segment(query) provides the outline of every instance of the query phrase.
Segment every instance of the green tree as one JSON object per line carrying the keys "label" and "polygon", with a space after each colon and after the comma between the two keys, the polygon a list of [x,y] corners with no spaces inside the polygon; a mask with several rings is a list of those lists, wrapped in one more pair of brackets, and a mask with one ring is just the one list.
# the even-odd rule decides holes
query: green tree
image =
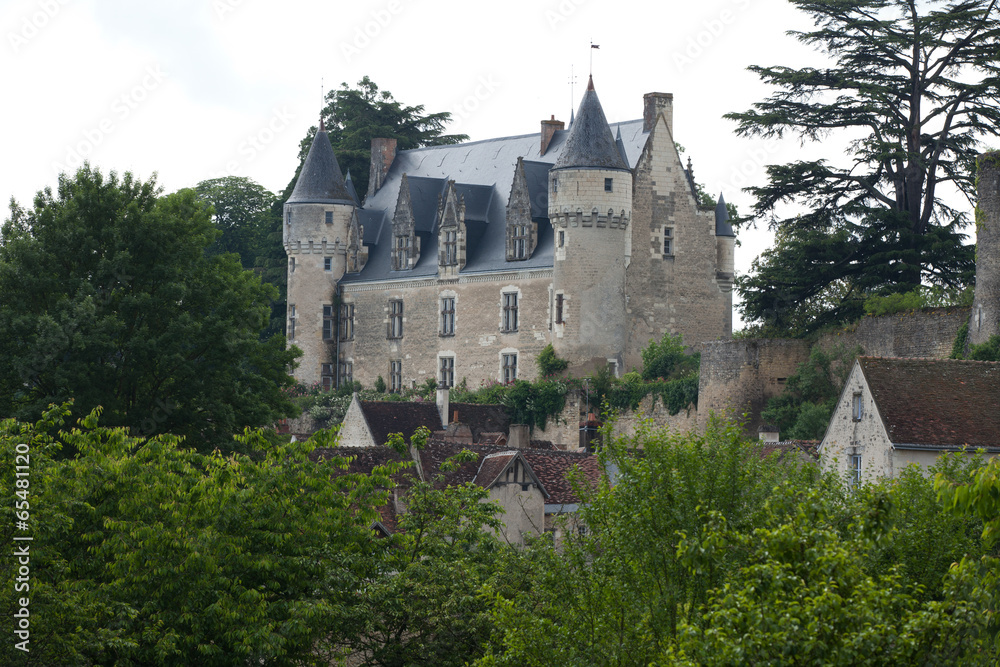
{"label": "green tree", "polygon": [[973,248],[962,244],[969,215],[948,203],[945,193],[954,189],[974,201],[974,157],[982,138],[1000,134],[1000,105],[997,100],[1000,69],[995,56],[1000,30],[995,2],[984,0],[916,3],[912,0],[863,0],[851,3],[792,0],[815,24],[814,30],[789,34],[829,54],[834,61],[830,68],[750,67],[764,81],[779,90],[746,112],[728,114],[741,136],[782,137],[789,133],[804,142],[825,141],[838,129],[851,139],[844,163],[823,159],[768,166],[768,184],[748,189],[756,198],[754,214],[768,217],[779,238],[775,246],[755,260],[752,273],[739,281],[744,318],[796,336],[832,322],[857,319],[868,295],[911,291],[923,283],[953,287],[968,284],[973,271]]}
{"label": "green tree", "polygon": [[[344,82],[341,87],[326,94],[327,103],[321,114],[330,140],[342,169],[350,171],[359,196],[364,197],[368,186],[371,143],[372,138],[397,138],[397,150],[405,150],[427,146],[459,143],[468,139],[465,134],[446,135],[443,130],[451,117],[450,111],[425,114],[424,105],[408,106],[396,100],[389,91],[382,90],[366,75],[358,83],[356,88],[351,88]],[[313,126],[300,144],[300,165],[304,161],[318,128]]]}
{"label": "green tree", "polygon": [[12,203],[11,216],[3,226],[0,252],[0,414],[35,419],[47,405],[75,398],[74,413],[79,417],[102,405],[107,425],[128,427],[134,434],[175,433],[207,446],[232,444],[231,435],[248,426],[269,425],[295,410],[282,388],[293,384],[288,372],[298,352],[286,350],[283,337],[259,340],[277,292],[252,272],[244,271],[234,255],[207,256],[205,250],[217,237],[206,208],[191,189],[160,197],[154,180],[139,181],[130,174],[106,176],[86,165],[73,176],[62,175],[57,193],[39,192],[30,211]]}
{"label": "green tree", "polygon": [[[385,549],[369,529],[400,465],[392,462],[368,475],[346,474],[347,459],[309,460],[309,451],[328,442],[277,444],[251,430],[238,437],[247,455],[199,454],[170,434],[141,440],[123,430],[98,427],[96,410],[73,429],[57,431],[70,411],[65,407],[51,410],[34,426],[7,420],[0,423],[0,453],[12,463],[19,444],[28,446],[30,457],[30,483],[25,492],[30,506],[31,572],[30,591],[14,591],[15,567],[0,567],[0,608],[13,611],[15,595],[31,599],[31,665],[139,665],[328,664],[347,628],[348,610],[360,593],[358,586]],[[0,535],[11,545],[15,527],[13,503],[2,505]],[[0,646],[0,662],[6,665],[28,664],[8,640]],[[0,466],[4,490],[14,488],[14,466]],[[60,449],[77,451],[75,458],[60,457]],[[3,562],[14,561],[8,550]]]}
{"label": "green tree", "polygon": [[234,253],[239,255],[243,269],[253,269],[257,266],[259,257],[267,240],[266,236],[273,225],[273,206],[276,196],[248,177],[228,176],[199,182],[194,189],[197,197],[207,205],[212,207],[214,227],[222,232],[207,249],[208,254]]}

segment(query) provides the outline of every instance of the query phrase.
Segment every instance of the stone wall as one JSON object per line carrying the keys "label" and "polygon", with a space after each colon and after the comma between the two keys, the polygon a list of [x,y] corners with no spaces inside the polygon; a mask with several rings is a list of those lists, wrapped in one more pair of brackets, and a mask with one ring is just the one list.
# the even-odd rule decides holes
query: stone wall
{"label": "stone wall", "polygon": [[978,204],[976,215],[977,248],[976,255],[976,285],[968,338],[969,344],[983,344],[994,334],[1000,334],[1000,152],[982,154],[978,161]]}
{"label": "stone wall", "polygon": [[576,451],[580,446],[580,421],[586,408],[580,392],[571,391],[566,394],[566,403],[564,409],[558,416],[549,418],[545,429],[534,429],[531,439],[538,440],[550,441],[559,449],[571,451]]}
{"label": "stone wall", "polygon": [[853,325],[820,337],[819,343],[825,350],[841,344],[847,347],[860,346],[865,356],[912,358],[948,358],[951,353],[959,328],[969,320],[969,308],[930,308],[893,314],[880,317],[866,317]]}
{"label": "stone wall", "polygon": [[637,410],[620,414],[612,426],[612,436],[617,438],[621,436],[630,437],[634,436],[641,425],[648,423],[657,428],[663,428],[677,433],[699,430],[698,417],[699,412],[696,406],[692,405],[674,415],[670,415],[667,408],[659,397],[647,396],[641,401]]}

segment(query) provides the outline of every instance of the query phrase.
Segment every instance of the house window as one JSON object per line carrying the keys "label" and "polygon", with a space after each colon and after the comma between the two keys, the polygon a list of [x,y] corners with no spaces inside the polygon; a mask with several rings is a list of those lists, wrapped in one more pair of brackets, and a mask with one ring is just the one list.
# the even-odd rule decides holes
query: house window
{"label": "house window", "polygon": [[454,387],[454,357],[441,357],[439,360],[439,381],[441,385],[450,388]]}
{"label": "house window", "polygon": [[562,248],[565,244],[565,231],[559,230],[557,237],[557,243],[558,247]]}
{"label": "house window", "polygon": [[354,304],[345,303],[340,305],[340,316],[339,339],[342,341],[349,341],[354,339]]}
{"label": "house window", "polygon": [[564,322],[563,318],[564,298],[564,294],[557,294],[555,298],[555,323],[560,324]]}
{"label": "house window", "polygon": [[664,256],[669,256],[673,255],[674,246],[673,245],[673,229],[670,227],[663,227],[663,252]]}
{"label": "house window", "polygon": [[863,403],[862,396],[859,392],[853,395],[852,416],[853,421],[860,421],[863,416]]}
{"label": "house window", "polygon": [[441,320],[440,335],[445,336],[452,336],[455,332],[455,297],[444,297],[440,299],[441,311]]}
{"label": "house window", "polygon": [[294,272],[296,267],[296,261],[295,257],[291,257],[293,258],[290,258],[290,272]]}
{"label": "house window", "polygon": [[859,453],[851,456],[851,482],[852,486],[859,486],[861,482],[862,466],[862,457]]}
{"label": "house window", "polygon": [[342,361],[339,365],[339,372],[340,386],[345,386],[351,384],[353,381],[353,362],[349,361]]}
{"label": "house window", "polygon": [[289,305],[288,308],[289,317],[288,332],[288,340],[295,340],[296,311],[296,305]]}
{"label": "house window", "polygon": [[327,271],[331,271],[332,269],[332,257],[324,257],[324,270]]}
{"label": "house window", "polygon": [[512,354],[502,354],[502,373],[503,383],[506,384],[513,383],[517,378],[517,353]]}
{"label": "house window", "polygon": [[388,339],[398,339],[403,337],[403,300],[389,300],[389,307]]}
{"label": "house window", "polygon": [[332,305],[324,305],[322,310],[323,328],[323,340],[328,341],[333,339],[333,335],[335,322],[334,317],[334,310]]}
{"label": "house window", "polygon": [[453,265],[457,265],[457,231],[445,231],[444,247],[445,253],[443,265],[449,266]]}
{"label": "house window", "polygon": [[512,259],[527,259],[528,235],[528,229],[527,225],[513,225],[511,229],[511,255]]}
{"label": "house window", "polygon": [[391,360],[389,368],[389,391],[392,393],[399,393],[402,389],[402,364],[401,360]]}
{"label": "house window", "polygon": [[323,391],[330,392],[334,387],[334,380],[333,369],[334,365],[331,363],[323,363],[321,366],[321,384]]}
{"label": "house window", "polygon": [[326,211],[325,214],[325,220],[326,224],[332,224],[333,222],[333,212],[331,211]]}
{"label": "house window", "polygon": [[392,270],[402,270],[408,267],[410,240],[409,235],[400,235],[395,237],[392,258]]}
{"label": "house window", "polygon": [[607,192],[613,192],[613,178],[604,178],[604,190]]}
{"label": "house window", "polygon": [[518,328],[518,296],[517,292],[506,292],[502,294],[502,302],[503,306],[502,315],[502,332],[516,332]]}

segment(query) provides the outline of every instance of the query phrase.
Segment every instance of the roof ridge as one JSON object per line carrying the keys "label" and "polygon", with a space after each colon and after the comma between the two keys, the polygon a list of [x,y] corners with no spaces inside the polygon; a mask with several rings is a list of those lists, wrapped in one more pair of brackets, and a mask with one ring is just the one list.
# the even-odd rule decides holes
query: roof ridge
{"label": "roof ridge", "polygon": [[[419,151],[459,147],[505,140],[529,138],[535,136],[540,136],[541,132],[537,132],[520,134],[489,138],[453,144],[444,144],[429,146],[423,146],[410,149],[400,150],[397,154],[416,152]],[[642,123],[642,118],[619,121],[619,125],[633,123]],[[562,130],[557,130],[557,132],[570,132],[569,128]]]}

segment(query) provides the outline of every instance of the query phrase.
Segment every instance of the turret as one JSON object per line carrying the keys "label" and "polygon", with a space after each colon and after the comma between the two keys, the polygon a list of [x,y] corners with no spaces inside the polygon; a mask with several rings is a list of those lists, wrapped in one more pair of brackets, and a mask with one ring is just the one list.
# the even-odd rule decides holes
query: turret
{"label": "turret", "polygon": [[968,344],[983,344],[993,335],[1000,334],[1000,151],[981,154],[978,159],[978,204],[976,212],[976,279],[974,297],[969,326]]}
{"label": "turret", "polygon": [[632,173],[619,150],[598,98],[591,78],[561,153],[549,175],[548,213],[555,235],[552,318],[553,322],[553,345],[557,352],[582,371],[612,362],[621,369],[626,340],[625,293],[625,271],[629,249],[627,229],[632,213]]}
{"label": "turret", "polygon": [[736,236],[730,221],[728,209],[722,193],[720,193],[715,210],[715,230],[717,255],[716,264],[716,281],[721,291],[728,301],[728,306],[723,309],[725,320],[724,329],[727,339],[732,328],[732,289],[734,281],[735,267],[735,248]]}
{"label": "turret", "polygon": [[355,201],[346,185],[326,131],[321,123],[292,192],[284,207],[283,242],[289,262],[287,296],[288,309],[287,334],[288,342],[302,348],[304,355],[294,375],[298,381],[307,384],[321,382],[333,387],[336,364],[336,315],[333,301],[337,283],[346,271],[349,237],[355,217]]}

